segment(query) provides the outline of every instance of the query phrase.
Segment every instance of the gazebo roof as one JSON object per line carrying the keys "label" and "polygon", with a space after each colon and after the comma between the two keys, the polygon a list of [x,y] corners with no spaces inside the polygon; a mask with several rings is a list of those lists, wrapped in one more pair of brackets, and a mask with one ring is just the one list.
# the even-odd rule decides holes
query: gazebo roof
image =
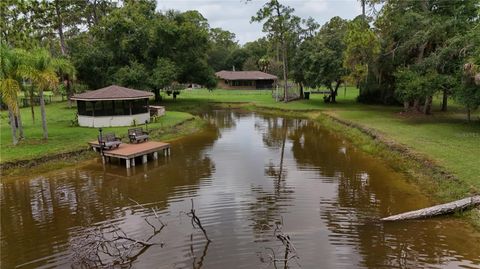
{"label": "gazebo roof", "polygon": [[130,100],[148,98],[154,96],[153,93],[145,91],[132,89],[115,85],[112,85],[107,87],[92,91],[84,92],[86,93],[77,94],[73,95],[71,99],[74,100],[91,101],[114,100]]}

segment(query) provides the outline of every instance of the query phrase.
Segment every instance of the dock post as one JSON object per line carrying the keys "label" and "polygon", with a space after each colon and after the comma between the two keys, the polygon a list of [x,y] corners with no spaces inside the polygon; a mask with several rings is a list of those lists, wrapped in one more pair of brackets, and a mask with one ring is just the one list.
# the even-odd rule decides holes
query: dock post
{"label": "dock post", "polygon": [[104,156],[100,157],[102,158],[102,163],[105,164],[106,162],[106,157]]}
{"label": "dock post", "polygon": [[142,156],[142,162],[143,164],[147,163],[147,155],[146,154]]}
{"label": "dock post", "polygon": [[158,152],[154,152],[153,155],[153,159],[156,160],[158,159]]}
{"label": "dock post", "polygon": [[170,146],[167,150],[168,150],[168,154],[170,157],[171,150]]}
{"label": "dock post", "polygon": [[131,160],[131,166],[134,167],[135,165],[135,158],[134,156]]}
{"label": "dock post", "polygon": [[163,150],[164,156],[167,156],[167,149],[165,149]]}
{"label": "dock post", "polygon": [[130,169],[131,165],[130,167],[130,159],[125,159],[126,163],[126,168],[129,169]]}

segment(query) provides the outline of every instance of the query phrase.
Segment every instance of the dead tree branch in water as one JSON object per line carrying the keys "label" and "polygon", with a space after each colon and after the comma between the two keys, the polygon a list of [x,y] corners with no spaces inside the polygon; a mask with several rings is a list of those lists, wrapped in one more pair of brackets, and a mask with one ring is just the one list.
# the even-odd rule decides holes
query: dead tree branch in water
{"label": "dead tree branch in water", "polygon": [[[126,232],[114,224],[104,228],[98,228],[94,229],[82,237],[74,240],[71,245],[72,251],[73,268],[90,268],[95,267],[99,268],[124,267],[131,267],[132,263],[151,246],[156,245],[163,247],[163,243],[153,243],[149,241],[161,232],[166,225],[161,220],[155,209],[151,208],[153,213],[160,224],[159,228],[148,221],[148,216],[144,218],[145,222],[153,228],[153,233],[146,239],[142,240],[128,236]],[[130,198],[128,199],[147,211],[147,208]]]}
{"label": "dead tree branch in water", "polygon": [[191,217],[191,221],[193,228],[196,228],[196,225],[202,231],[207,241],[211,241],[208,236],[206,231],[202,225],[200,220],[196,214],[195,212],[194,203],[193,199],[191,199],[191,204],[192,206],[190,212],[186,213],[187,216]]}
{"label": "dead tree branch in water", "polygon": [[[153,237],[143,240],[137,239],[129,236],[118,226],[113,224],[105,229],[97,228],[88,233],[83,237],[76,239],[71,245],[73,255],[72,259],[73,261],[72,268],[90,268],[94,267],[101,268],[110,268],[116,266],[124,267],[129,266],[142,254],[150,247],[154,245],[159,245],[163,247],[163,243],[153,243],[148,241]],[[156,234],[159,234],[160,229]]]}
{"label": "dead tree branch in water", "polygon": [[[154,208],[150,208],[150,210],[154,213],[155,217],[160,223],[163,226],[161,227],[166,226],[162,221],[159,216],[155,209]],[[146,210],[148,210],[148,209],[144,207],[144,206],[139,203],[131,198],[128,198],[128,199],[136,204],[142,208]],[[148,223],[147,216],[145,219],[147,222]]]}
{"label": "dead tree branch in water", "polygon": [[275,250],[269,247],[264,249],[271,251],[271,254],[267,254],[263,253],[260,257],[261,262],[266,263],[268,267],[273,264],[274,269],[278,269],[277,263],[283,263],[283,268],[285,269],[289,268],[289,262],[293,260],[298,265],[296,266],[301,267],[298,261],[300,259],[298,255],[295,247],[288,234],[283,233],[282,229],[283,225],[283,218],[280,224],[277,223],[274,232],[274,237],[282,243],[284,249],[283,252],[283,258],[279,258]]}

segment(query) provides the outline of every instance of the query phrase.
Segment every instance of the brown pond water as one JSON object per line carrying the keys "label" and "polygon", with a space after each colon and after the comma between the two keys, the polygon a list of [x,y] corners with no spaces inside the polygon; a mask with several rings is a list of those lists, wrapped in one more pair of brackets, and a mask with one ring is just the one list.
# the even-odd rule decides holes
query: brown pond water
{"label": "brown pond water", "polygon": [[[454,218],[438,218],[426,220],[392,223],[382,223],[377,220],[381,217],[426,206],[432,203],[413,185],[381,161],[367,156],[315,123],[305,120],[274,117],[238,111],[213,111],[203,116],[211,122],[211,126],[204,131],[173,143],[171,157],[138,166],[128,175],[124,166],[109,164],[104,168],[99,160],[91,160],[74,167],[43,174],[25,172],[22,178],[4,178],[1,187],[1,268],[70,268],[73,262],[72,245],[95,227],[105,231],[115,225],[134,238],[143,239],[152,235],[152,229],[144,220],[146,216],[156,226],[151,208],[155,208],[167,226],[149,241],[164,244],[151,246],[131,263],[132,268],[274,268],[267,261],[273,250],[279,258],[283,257],[282,245],[273,235],[275,224],[283,221],[282,231],[290,236],[298,255],[297,263],[306,268],[480,268],[480,235],[463,222]],[[190,210],[190,198],[194,199],[196,211],[212,242],[207,244],[200,230],[192,228],[189,217],[182,213]],[[145,208],[135,205],[129,197],[141,203]],[[289,264],[290,268],[299,267],[293,260]],[[284,149],[282,170],[280,166],[283,144]]]}

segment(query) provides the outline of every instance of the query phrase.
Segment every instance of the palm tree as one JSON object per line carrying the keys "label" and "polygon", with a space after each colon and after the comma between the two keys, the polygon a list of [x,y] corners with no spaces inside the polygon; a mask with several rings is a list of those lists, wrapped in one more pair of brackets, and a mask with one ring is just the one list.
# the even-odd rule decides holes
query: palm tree
{"label": "palm tree", "polygon": [[41,48],[33,51],[29,67],[29,71],[27,76],[31,81],[33,85],[38,91],[40,102],[40,109],[42,121],[43,137],[44,139],[48,139],[48,131],[47,126],[45,104],[44,95],[44,91],[49,89],[56,90],[59,83],[59,77],[57,73],[58,71],[67,72],[71,72],[71,75],[74,75],[74,69],[70,62],[65,59],[53,58],[47,50]]}
{"label": "palm tree", "polygon": [[63,58],[60,58],[55,60],[55,64],[56,66],[57,72],[60,76],[60,77],[66,84],[66,92],[68,101],[68,105],[70,109],[72,104],[72,103],[71,99],[70,99],[73,93],[72,90],[72,82],[77,79],[76,78],[76,70],[72,63],[67,59]]}
{"label": "palm tree", "polygon": [[48,140],[48,131],[47,127],[45,106],[44,93],[45,90],[55,88],[58,83],[58,79],[52,64],[52,58],[49,53],[49,52],[43,49],[38,49],[33,51],[30,65],[30,71],[28,75],[32,82],[39,92],[40,106],[41,116],[42,120],[43,138]]}
{"label": "palm tree", "polygon": [[17,132],[17,126],[19,133],[19,137],[24,138],[22,123],[18,105],[18,96],[21,86],[21,79],[24,74],[25,66],[23,62],[24,58],[24,51],[21,50],[11,49],[7,46],[3,44],[0,44],[0,54],[1,58],[0,73],[0,92],[3,100],[8,107],[13,144],[15,145],[18,143]]}

